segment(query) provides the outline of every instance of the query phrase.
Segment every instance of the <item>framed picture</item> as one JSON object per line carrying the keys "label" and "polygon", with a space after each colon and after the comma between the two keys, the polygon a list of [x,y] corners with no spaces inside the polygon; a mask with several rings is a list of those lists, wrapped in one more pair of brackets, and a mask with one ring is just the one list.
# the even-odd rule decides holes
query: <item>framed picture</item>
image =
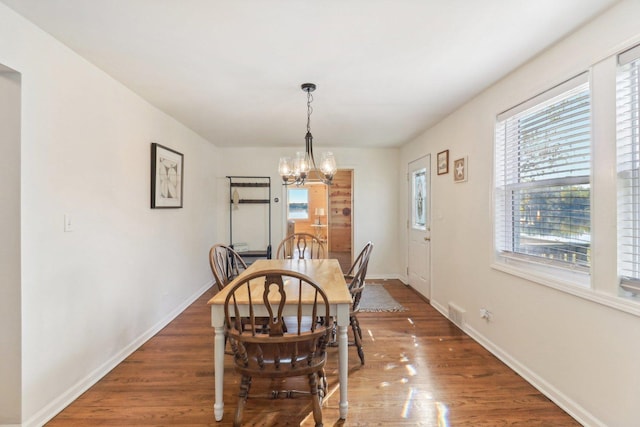
{"label": "framed picture", "polygon": [[156,143],[151,143],[151,208],[183,208],[183,155],[176,151],[168,148]]}
{"label": "framed picture", "polygon": [[437,155],[437,174],[440,175],[447,174],[449,171],[449,150],[444,150],[446,151],[439,152]]}
{"label": "framed picture", "polygon": [[467,156],[454,160],[453,167],[454,181],[455,183],[466,182],[468,177],[468,160]]}

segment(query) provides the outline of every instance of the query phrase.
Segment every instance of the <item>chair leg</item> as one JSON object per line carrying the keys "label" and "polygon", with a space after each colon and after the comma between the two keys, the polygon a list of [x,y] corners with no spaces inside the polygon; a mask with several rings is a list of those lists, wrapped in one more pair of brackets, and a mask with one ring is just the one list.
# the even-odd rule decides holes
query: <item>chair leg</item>
{"label": "chair leg", "polygon": [[327,395],[328,390],[328,386],[326,378],[324,369],[321,369],[318,373],[318,379],[319,383],[318,387],[319,393],[319,399],[321,406],[323,400]]}
{"label": "chair leg", "polygon": [[244,409],[248,396],[251,384],[251,377],[249,376],[243,375],[241,381],[239,395],[238,404],[234,421],[234,427],[238,427],[242,425],[242,418]]}
{"label": "chair leg", "polygon": [[318,373],[314,372],[308,375],[311,398],[312,398],[313,411],[313,415],[316,427],[323,427],[322,418],[322,414],[321,410],[320,401],[321,397],[319,397],[317,379]]}
{"label": "chair leg", "polygon": [[362,346],[362,334],[357,317],[354,315],[350,316],[350,321],[354,337],[355,344],[357,348],[358,354],[361,361],[361,365],[364,365],[364,354]]}
{"label": "chair leg", "polygon": [[360,339],[362,339],[362,331],[359,324],[359,319],[358,321],[357,316],[354,315],[354,316],[356,323],[358,335],[359,335]]}
{"label": "chair leg", "polygon": [[227,355],[232,355],[234,354],[232,350],[227,350],[227,347],[228,337],[225,333],[224,341],[224,345],[225,351],[223,352]]}

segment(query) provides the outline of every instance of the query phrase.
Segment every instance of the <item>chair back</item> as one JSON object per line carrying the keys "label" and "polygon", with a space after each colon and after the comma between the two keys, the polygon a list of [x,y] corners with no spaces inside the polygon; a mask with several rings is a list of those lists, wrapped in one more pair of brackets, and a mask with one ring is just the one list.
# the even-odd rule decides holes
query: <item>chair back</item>
{"label": "chair back", "polygon": [[345,278],[349,284],[349,288],[352,298],[352,304],[351,311],[356,313],[359,309],[359,304],[365,285],[365,280],[369,259],[373,248],[373,244],[370,240],[362,250],[345,276]]}
{"label": "chair back", "polygon": [[[331,330],[330,306],[326,294],[311,278],[296,272],[284,270],[265,270],[248,275],[233,285],[226,298],[224,308],[227,331],[233,352],[236,369],[250,376],[275,377],[302,375],[315,371],[325,365],[326,350]],[[268,333],[260,329],[259,316],[265,316],[269,319]],[[287,315],[287,326],[283,329],[283,319]],[[321,323],[313,320],[323,318]],[[246,311],[240,310],[242,305]]]}
{"label": "chair back", "polygon": [[280,242],[276,254],[276,259],[322,259],[326,257],[324,243],[315,236],[308,233],[295,233],[289,235]]}
{"label": "chair back", "polygon": [[248,267],[242,257],[230,247],[222,244],[216,244],[210,249],[209,256],[210,265],[219,291],[235,278]]}

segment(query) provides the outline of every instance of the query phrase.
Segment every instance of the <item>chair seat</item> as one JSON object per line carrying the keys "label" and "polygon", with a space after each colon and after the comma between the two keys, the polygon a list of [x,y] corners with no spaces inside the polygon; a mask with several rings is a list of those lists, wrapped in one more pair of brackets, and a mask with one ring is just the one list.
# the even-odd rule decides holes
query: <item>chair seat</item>
{"label": "chair seat", "polygon": [[261,350],[258,345],[249,345],[247,350],[248,356],[246,362],[239,358],[234,358],[236,370],[240,373],[258,377],[277,378],[306,375],[310,373],[315,372],[324,367],[326,359],[325,357],[316,357],[308,358],[309,350],[300,350],[300,353],[294,353],[293,347],[279,350],[279,355],[276,355],[274,349],[272,348],[261,354]]}
{"label": "chair seat", "polygon": [[[237,368],[243,370],[254,372],[258,370],[269,375],[280,372],[290,375],[295,372],[295,375],[304,375],[307,368],[311,368],[314,371],[323,366],[326,359],[323,354],[317,351],[319,343],[316,338],[319,334],[312,334],[313,339],[307,340],[275,344],[273,343],[244,342],[242,348],[234,359]],[[267,336],[263,336],[262,341],[268,340]]]}

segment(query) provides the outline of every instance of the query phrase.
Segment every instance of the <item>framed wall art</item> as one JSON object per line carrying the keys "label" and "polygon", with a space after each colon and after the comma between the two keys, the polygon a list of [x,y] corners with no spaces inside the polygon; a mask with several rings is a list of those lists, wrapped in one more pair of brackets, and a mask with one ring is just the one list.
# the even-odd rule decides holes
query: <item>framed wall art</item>
{"label": "framed wall art", "polygon": [[183,166],[184,160],[182,154],[176,151],[156,143],[151,143],[151,208],[183,208]]}
{"label": "framed wall art", "polygon": [[449,171],[449,150],[444,150],[446,151],[439,152],[437,155],[437,174],[440,175],[447,174]]}
{"label": "framed wall art", "polygon": [[457,183],[466,182],[468,178],[468,157],[466,156],[453,161],[453,168],[454,182]]}

